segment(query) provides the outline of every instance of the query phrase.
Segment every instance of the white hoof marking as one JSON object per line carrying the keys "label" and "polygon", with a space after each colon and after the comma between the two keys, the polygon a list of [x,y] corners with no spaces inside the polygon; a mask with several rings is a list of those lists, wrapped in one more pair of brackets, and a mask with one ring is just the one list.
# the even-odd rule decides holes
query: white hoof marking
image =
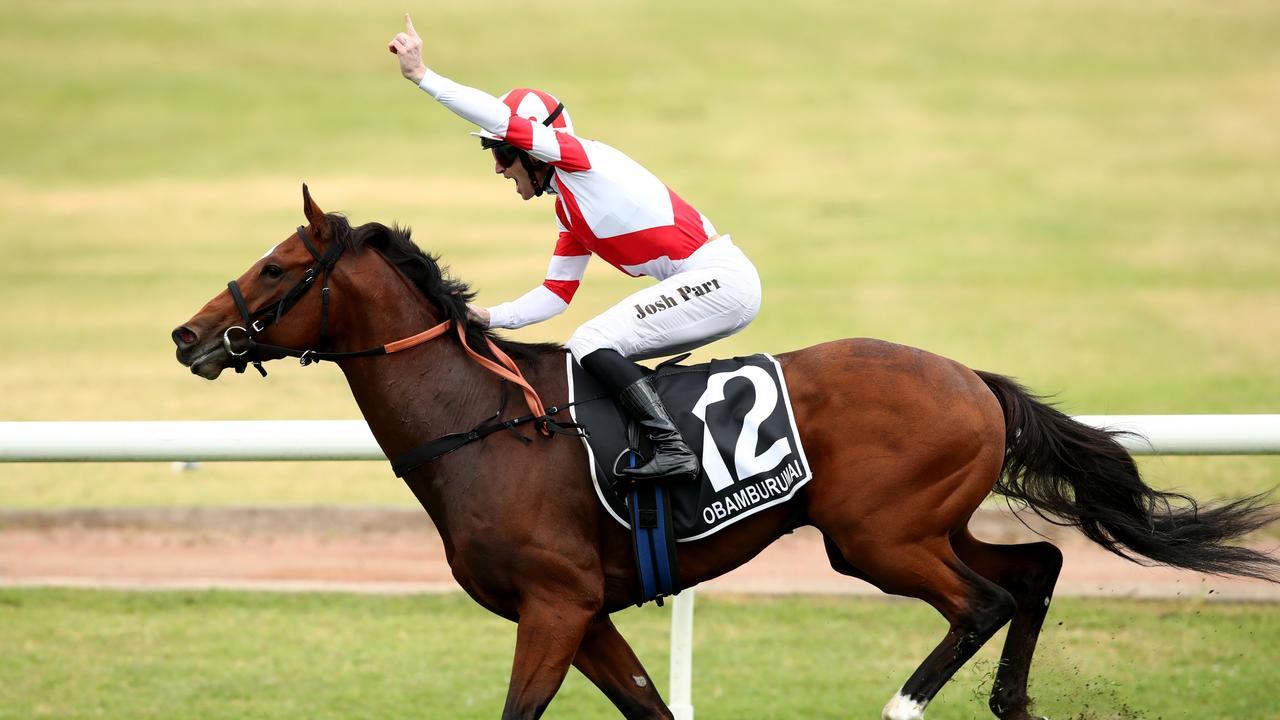
{"label": "white hoof marking", "polygon": [[927,702],[920,702],[903,695],[899,692],[887,703],[882,712],[882,720],[923,720],[925,710]]}

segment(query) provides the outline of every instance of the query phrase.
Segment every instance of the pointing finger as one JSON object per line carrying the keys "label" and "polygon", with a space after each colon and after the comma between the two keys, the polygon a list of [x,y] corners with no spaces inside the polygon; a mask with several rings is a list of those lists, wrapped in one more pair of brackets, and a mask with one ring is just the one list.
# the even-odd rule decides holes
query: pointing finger
{"label": "pointing finger", "polygon": [[406,29],[409,34],[414,37],[418,37],[418,35],[410,17],[409,13],[405,13],[405,21]]}

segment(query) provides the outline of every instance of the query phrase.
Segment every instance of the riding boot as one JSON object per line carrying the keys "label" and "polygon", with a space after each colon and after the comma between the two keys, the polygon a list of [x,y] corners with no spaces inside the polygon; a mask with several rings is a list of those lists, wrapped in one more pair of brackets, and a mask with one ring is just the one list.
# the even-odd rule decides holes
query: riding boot
{"label": "riding boot", "polygon": [[665,407],[642,368],[628,360],[615,350],[605,348],[593,351],[581,359],[581,365],[616,395],[624,412],[644,430],[653,447],[653,457],[646,463],[635,468],[625,468],[620,472],[638,480],[690,480],[697,477],[699,470],[698,459],[684,441]]}
{"label": "riding boot", "polygon": [[621,406],[628,415],[644,429],[653,449],[653,457],[646,463],[634,468],[622,468],[621,473],[636,480],[653,481],[661,479],[677,482],[695,480],[699,472],[698,458],[688,447],[654,388],[649,378],[642,378],[623,390],[618,396]]}

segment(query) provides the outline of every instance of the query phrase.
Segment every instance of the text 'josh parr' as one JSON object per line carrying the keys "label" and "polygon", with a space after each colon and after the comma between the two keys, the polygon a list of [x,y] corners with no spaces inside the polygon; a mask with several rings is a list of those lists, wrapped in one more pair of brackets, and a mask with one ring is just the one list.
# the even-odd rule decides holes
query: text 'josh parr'
{"label": "text 'josh parr'", "polygon": [[678,300],[673,296],[663,293],[656,302],[644,305],[636,304],[634,306],[637,311],[637,317],[641,319],[673,307],[680,302],[704,296],[722,287],[718,280],[713,278],[709,281],[695,286],[683,286],[676,289],[682,300]]}

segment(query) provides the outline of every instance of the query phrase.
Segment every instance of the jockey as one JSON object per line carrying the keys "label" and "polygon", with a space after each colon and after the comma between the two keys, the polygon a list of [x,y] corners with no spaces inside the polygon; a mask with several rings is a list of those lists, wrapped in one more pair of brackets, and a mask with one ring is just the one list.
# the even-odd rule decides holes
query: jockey
{"label": "jockey", "polygon": [[567,309],[593,253],[631,277],[649,276],[657,280],[576,329],[566,346],[575,359],[617,397],[623,410],[644,429],[654,448],[654,457],[642,466],[622,471],[640,480],[697,478],[698,460],[687,446],[643,369],[631,360],[671,355],[708,344],[740,331],[753,320],[761,304],[760,279],[754,266],[726,235],[719,235],[709,220],[627,155],[605,144],[577,136],[565,106],[548,93],[521,87],[499,98],[452,81],[426,68],[421,57],[423,43],[406,13],[405,30],[392,39],[387,48],[398,57],[402,75],[460,117],[480,127],[481,147],[492,151],[495,173],[515,182],[517,193],[525,200],[545,194],[554,195],[559,234],[544,282],[519,298],[487,308],[471,305],[472,316],[487,327],[512,329],[546,320]]}

